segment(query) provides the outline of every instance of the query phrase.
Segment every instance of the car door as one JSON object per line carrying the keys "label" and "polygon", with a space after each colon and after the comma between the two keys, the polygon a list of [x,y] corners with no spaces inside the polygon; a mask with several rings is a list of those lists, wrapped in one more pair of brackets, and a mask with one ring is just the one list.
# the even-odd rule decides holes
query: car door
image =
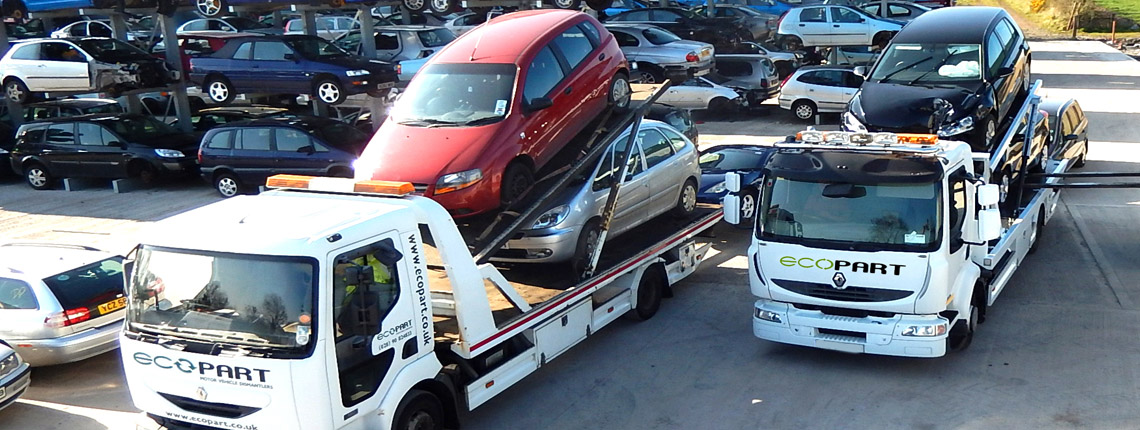
{"label": "car door", "polygon": [[273,128],[267,127],[243,127],[236,130],[233,143],[233,149],[234,163],[245,167],[238,171],[239,180],[246,184],[255,185],[263,185],[268,177],[272,175],[277,166],[276,153],[272,151]]}
{"label": "car door", "polygon": [[261,81],[269,78],[255,73],[255,71],[260,72],[260,66],[254,69],[254,60],[252,60],[252,56],[254,41],[243,41],[234,51],[230,61],[221,61],[217,62],[219,69],[231,83],[236,91],[241,92],[246,92],[263,87]]}
{"label": "car door", "polygon": [[[573,73],[578,66],[585,66],[590,52],[581,52],[581,46],[569,41],[552,41],[539,50],[527,68],[523,91],[525,105],[538,98],[548,98],[552,103],[550,107],[530,113],[532,117],[526,121],[527,128],[523,142],[523,151],[532,155],[538,166],[544,165],[577,131],[583,125],[581,115],[574,116],[583,107],[582,99],[590,94],[590,89],[581,87],[586,83],[581,77],[582,73]],[[582,34],[580,29],[573,27],[563,33],[576,29],[578,35]]]}
{"label": "car door", "polygon": [[708,100],[712,98],[707,96],[713,86],[698,77],[684,82],[680,85],[670,87],[661,97],[660,102],[684,109],[705,109],[708,105]]}
{"label": "car door", "polygon": [[[1009,22],[1003,18],[995,26],[993,30],[987,37],[986,55],[988,66],[987,71],[999,109],[999,129],[1013,104],[1021,85],[1022,79],[1028,79],[1024,65],[1020,64],[1022,55],[1020,55],[1020,37]],[[1011,68],[1013,73],[1003,76],[998,71],[1006,67]]]}
{"label": "car door", "polygon": [[81,162],[83,158],[75,138],[75,124],[71,122],[51,123],[46,130],[44,142],[40,151],[41,159],[46,161],[51,172],[58,177],[79,177],[88,176]]}
{"label": "car door", "polygon": [[282,128],[274,128],[274,150],[276,154],[276,165],[273,170],[274,174],[296,174],[322,176],[326,174],[326,169],[333,161],[326,158],[327,152],[321,153],[317,152],[312,139],[305,132],[292,128]]}
{"label": "car door", "polygon": [[376,58],[383,61],[393,61],[393,59],[400,55],[403,49],[402,42],[400,36],[400,31],[396,30],[386,30],[384,31],[377,31],[375,35]]}
{"label": "car door", "polygon": [[828,7],[830,16],[831,30],[830,40],[832,45],[865,45],[870,43],[871,37],[870,23],[860,14],[850,8],[838,6]]}
{"label": "car door", "polygon": [[[805,46],[818,46],[831,44],[831,33],[832,27],[828,20],[827,7],[817,6],[815,7],[804,7],[798,9],[798,22],[793,30],[798,32]],[[797,10],[793,9],[790,13],[797,13]]]}
{"label": "car door", "polygon": [[[640,145],[634,144],[630,160],[626,165],[626,180],[621,187],[610,226],[610,234],[615,235],[619,234],[638,224],[647,217],[648,211],[646,207],[649,196],[649,180],[646,175]],[[601,159],[592,184],[597,207],[602,208],[609,197],[607,190],[614,181],[620,180],[621,171],[619,167],[622,163],[620,157],[628,146],[630,140],[628,135],[617,140]]]}
{"label": "car door", "polygon": [[840,76],[832,70],[818,70],[805,73],[798,79],[805,84],[805,90],[807,98],[812,99],[820,110],[828,110],[836,108],[836,101],[841,97],[838,88],[840,84]]}
{"label": "car door", "polygon": [[90,36],[101,37],[113,37],[114,35],[112,28],[108,25],[102,22],[94,21],[88,22],[88,27],[87,31]]}
{"label": "car door", "polygon": [[82,170],[87,176],[112,178],[125,177],[127,172],[126,165],[128,158],[121,141],[112,132],[97,124],[86,122],[76,122],[78,146],[82,158],[80,161],[83,165]]}
{"label": "car door", "polygon": [[864,78],[857,75],[852,71],[848,70],[838,72],[842,74],[842,83],[839,88],[841,99],[839,101],[843,109],[846,109],[846,106],[850,101],[861,86],[864,80]]}
{"label": "car door", "polygon": [[89,58],[68,42],[41,42],[39,55],[40,61],[34,68],[35,74],[28,74],[30,89],[40,88],[45,91],[84,90],[90,89]]}
{"label": "car door", "polygon": [[308,93],[309,78],[306,74],[305,66],[298,60],[303,59],[294,50],[281,40],[268,40],[254,42],[251,65],[254,74],[259,78],[256,88],[263,91]]}
{"label": "car door", "polygon": [[644,158],[646,171],[644,173],[649,193],[646,205],[646,218],[636,224],[641,224],[649,219],[669,210],[676,205],[679,191],[686,178],[683,174],[687,171],[680,167],[670,140],[661,132],[653,127],[639,130],[639,139]]}

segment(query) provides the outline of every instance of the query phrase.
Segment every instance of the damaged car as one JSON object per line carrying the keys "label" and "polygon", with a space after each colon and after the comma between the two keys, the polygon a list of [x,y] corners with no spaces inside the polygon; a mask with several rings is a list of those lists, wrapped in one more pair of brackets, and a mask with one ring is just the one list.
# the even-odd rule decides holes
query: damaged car
{"label": "damaged car", "polygon": [[683,82],[691,78],[708,74],[713,67],[714,47],[710,44],[696,41],[684,40],[669,32],[656,26],[645,24],[607,24],[605,28],[613,34],[626,58],[635,68],[631,76],[631,82],[649,84],[662,82],[666,79],[676,82]]}
{"label": "damaged car", "polygon": [[163,86],[178,79],[178,72],[171,71],[165,62],[128,43],[114,39],[98,37],[47,39],[22,42],[12,47],[0,61],[0,72],[6,96],[12,101],[22,103],[29,101],[35,92],[57,92],[70,93],[107,92],[113,95],[122,91]]}
{"label": "damaged car", "polygon": [[756,54],[716,54],[715,59],[715,73],[708,77],[717,84],[734,89],[742,97],[744,107],[751,109],[759,108],[761,103],[778,95],[780,90],[780,80],[775,66],[771,60],[765,56]]}

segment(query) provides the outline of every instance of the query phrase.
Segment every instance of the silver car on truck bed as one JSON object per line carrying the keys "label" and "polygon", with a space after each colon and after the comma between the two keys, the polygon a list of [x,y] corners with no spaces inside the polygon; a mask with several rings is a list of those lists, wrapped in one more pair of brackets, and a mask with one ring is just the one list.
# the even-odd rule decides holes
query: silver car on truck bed
{"label": "silver car on truck bed", "polygon": [[712,69],[715,54],[713,46],[707,43],[682,39],[667,30],[648,24],[607,24],[606,28],[614,35],[623,53],[635,68],[630,77],[632,83],[657,83],[667,79],[675,83],[683,82],[693,77],[705,75]]}

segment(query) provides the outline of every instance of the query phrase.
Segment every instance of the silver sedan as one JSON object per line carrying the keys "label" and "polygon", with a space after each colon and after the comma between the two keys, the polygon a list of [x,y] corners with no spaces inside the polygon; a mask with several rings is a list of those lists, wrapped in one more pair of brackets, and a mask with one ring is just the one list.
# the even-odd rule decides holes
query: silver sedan
{"label": "silver sedan", "polygon": [[[621,188],[607,240],[608,241],[668,211],[678,216],[690,215],[696,207],[696,193],[699,188],[700,169],[695,145],[668,124],[645,119],[640,127],[630,163],[627,168],[628,176]],[[601,158],[595,168],[576,185],[572,185],[565,190],[561,202],[543,213],[530,228],[521,232],[523,237],[509,241],[493,260],[507,262],[536,262],[549,263],[570,261],[576,274],[580,273],[585,264],[589,243],[596,242],[600,229],[601,215],[608,197],[611,183],[621,172],[614,160],[614,151],[624,152],[629,140],[627,130]]]}
{"label": "silver sedan", "polygon": [[635,68],[630,77],[632,83],[659,83],[668,78],[675,83],[683,82],[693,77],[708,74],[712,68],[714,59],[714,47],[707,43],[682,39],[672,33],[658,27],[646,24],[607,24],[606,28],[614,35],[624,55]]}
{"label": "silver sedan", "polygon": [[9,346],[4,341],[0,341],[0,410],[12,404],[26,389],[30,383],[30,366]]}
{"label": "silver sedan", "polygon": [[77,361],[113,350],[118,346],[117,337],[124,314],[126,301],[124,289],[122,258],[93,248],[44,244],[8,244],[0,247],[0,336],[12,346],[26,362],[33,366],[43,366]]}

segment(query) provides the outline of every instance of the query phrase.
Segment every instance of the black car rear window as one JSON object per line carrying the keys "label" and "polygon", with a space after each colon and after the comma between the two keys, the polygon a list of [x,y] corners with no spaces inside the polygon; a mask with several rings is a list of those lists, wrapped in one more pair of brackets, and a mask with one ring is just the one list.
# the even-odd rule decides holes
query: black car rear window
{"label": "black car rear window", "polygon": [[0,310],[9,309],[36,309],[38,306],[35,296],[29,285],[22,281],[14,279],[4,278],[0,278]]}
{"label": "black car rear window", "polygon": [[124,281],[122,271],[122,258],[117,256],[42,279],[65,310],[86,307],[93,316],[98,313],[98,305],[112,301],[124,294]]}

